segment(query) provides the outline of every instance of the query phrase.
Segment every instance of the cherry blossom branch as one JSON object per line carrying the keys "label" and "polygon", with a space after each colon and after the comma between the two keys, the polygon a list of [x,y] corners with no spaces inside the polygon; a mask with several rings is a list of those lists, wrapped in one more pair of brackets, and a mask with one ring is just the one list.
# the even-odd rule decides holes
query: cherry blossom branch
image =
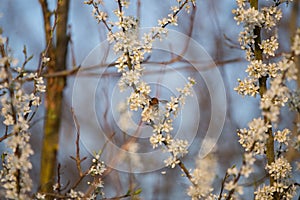
{"label": "cherry blossom branch", "polygon": [[[172,13],[170,18],[173,19],[173,20],[168,20],[160,22],[161,28],[165,28],[167,25],[171,24],[176,16],[179,12],[179,11],[183,9],[185,5],[190,1],[186,0],[184,2],[180,2],[180,5],[178,9]],[[126,63],[129,71],[135,70],[133,67],[132,61],[128,50],[124,48],[124,55],[126,58]],[[121,0],[118,0],[118,11],[119,23],[122,24],[124,23],[123,12],[123,6]],[[178,160],[177,161],[176,161],[178,165],[186,175],[193,184],[192,177],[187,169],[181,160],[176,159]],[[138,90],[136,85],[135,83],[131,83],[130,85],[133,89],[135,93],[141,93],[141,95],[145,95],[145,98],[150,100],[150,98],[146,93],[146,95]],[[94,8],[98,14],[99,15],[101,14],[97,6],[92,2],[94,1],[90,1],[86,3],[89,4],[93,4]],[[124,26],[121,26],[121,30],[125,35],[127,30],[126,30]],[[159,34],[157,31],[152,37],[152,39],[156,38]],[[150,124],[154,129],[153,124],[154,126],[153,121],[149,120],[152,122]],[[168,144],[165,140],[164,143],[167,147],[169,145]],[[111,32],[113,30],[109,29],[107,29]],[[167,118],[165,117],[166,118],[162,121],[166,121]],[[194,13],[192,16],[192,20],[194,18],[193,17]],[[103,18],[100,20],[105,21]],[[116,40],[115,36],[112,37]],[[190,33],[191,31],[193,29],[190,29]],[[146,107],[143,107],[143,111],[144,109]]]}
{"label": "cherry blossom branch", "polygon": [[[265,125],[266,124],[270,124],[270,127],[269,127],[267,132],[268,136],[266,146],[266,153],[268,165],[275,161],[274,148],[274,137],[272,131],[272,125],[270,121],[268,120],[266,116],[264,116]],[[255,43],[254,44],[254,55],[256,60],[260,60],[263,61],[263,53],[261,47],[260,49],[261,39],[261,29],[259,26],[255,26],[254,33],[255,36],[256,34],[256,38],[254,38]],[[267,76],[262,76],[264,77],[259,78],[259,93],[262,99],[267,90]],[[258,10],[258,0],[250,0],[250,6],[255,9]],[[274,182],[274,178],[270,175],[270,185],[273,186]]]}

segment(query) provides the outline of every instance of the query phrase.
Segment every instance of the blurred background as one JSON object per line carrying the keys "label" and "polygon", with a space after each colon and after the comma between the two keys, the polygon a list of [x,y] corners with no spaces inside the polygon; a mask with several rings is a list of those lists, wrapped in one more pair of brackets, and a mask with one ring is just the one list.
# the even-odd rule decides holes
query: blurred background
{"label": "blurred background", "polygon": [[[196,9],[191,9],[189,14],[184,11],[180,13],[177,27],[169,26],[168,28],[183,33],[195,40],[210,56],[215,65],[202,64],[199,69],[207,71],[217,68],[221,74],[226,93],[225,102],[220,96],[220,104],[226,109],[226,116],[222,132],[214,149],[218,162],[218,170],[216,171],[215,188],[219,188],[225,171],[228,167],[241,164],[241,157],[243,150],[239,144],[236,129],[246,127],[249,120],[260,116],[259,99],[239,96],[233,89],[237,84],[237,79],[246,77],[245,71],[247,64],[244,58],[245,54],[239,47],[237,40],[242,27],[237,25],[233,18],[232,9],[236,8],[235,1],[229,0],[212,0],[208,1],[198,0]],[[60,144],[58,161],[61,165],[61,170],[64,184],[74,181],[78,178],[75,163],[70,157],[75,155],[76,132],[71,110],[72,101],[80,99],[81,108],[75,113],[80,121],[80,126],[88,128],[82,130],[81,155],[91,157],[91,150],[98,150],[103,148],[104,141],[99,141],[99,146],[95,145],[100,135],[106,135],[112,143],[120,147],[132,137],[121,124],[121,117],[119,103],[114,101],[118,95],[114,94],[119,76],[115,69],[105,68],[100,78],[99,71],[91,71],[81,74],[86,80],[90,79],[92,84],[97,84],[94,99],[84,99],[85,94],[79,97],[73,95],[74,83],[81,78],[75,74],[67,76],[67,84],[64,90],[59,143]],[[179,130],[178,126],[183,126],[185,132],[194,132],[195,136],[189,149],[189,153],[183,160],[189,169],[195,168],[195,161],[212,116],[212,103],[211,96],[215,97],[219,94],[211,94],[201,74],[196,74],[197,70],[185,63],[177,63],[163,64],[174,56],[167,52],[154,51],[147,65],[146,75],[145,79],[151,83],[152,91],[151,95],[164,99],[168,98],[170,94],[177,95],[169,88],[174,86],[180,76],[186,77],[191,76],[196,79],[196,84],[193,97],[188,98],[196,100],[196,104],[187,103],[175,124],[175,131]],[[13,55],[22,63],[23,59],[22,50],[26,44],[28,54],[35,55],[27,66],[28,71],[37,69],[41,53],[46,47],[42,11],[38,0],[3,0],[0,4],[0,26],[3,30],[3,35],[9,38],[9,43]],[[142,188],[141,198],[146,199],[187,199],[185,191],[189,184],[188,180],[181,176],[180,168],[170,169],[162,169],[146,173],[130,173],[117,170],[112,170],[104,176],[104,190],[107,197],[111,197],[126,193],[128,189],[135,187]],[[98,46],[106,40],[107,31],[103,24],[98,24],[92,15],[92,6],[83,5],[83,1],[70,1],[68,27],[68,32],[72,42],[68,45],[67,62],[67,69],[91,64],[90,52],[100,51],[104,54],[109,50]],[[125,12],[129,15],[140,16],[140,27],[151,27],[157,25],[157,20],[167,16],[171,7],[177,1],[145,0],[133,0]],[[283,17],[278,27],[280,45],[278,54],[289,51],[291,39],[300,23],[299,12],[299,0],[295,0],[287,6],[282,4]],[[32,136],[31,143],[35,153],[32,157],[33,167],[31,175],[35,183],[39,182],[41,148],[43,131],[44,112],[41,106],[31,129]],[[145,126],[140,134],[144,137],[136,138],[134,143],[139,147],[137,152],[144,152],[153,151],[149,141],[147,130]],[[283,111],[279,128],[286,127],[295,130],[295,115],[286,107]],[[91,102],[95,102],[95,108],[98,124],[101,128],[101,134],[86,114],[85,109]],[[103,8],[111,17],[118,4],[114,1],[104,1]],[[256,171],[249,180],[260,180],[264,175],[264,171]],[[138,124],[140,119],[133,112],[132,117],[133,123]],[[49,1],[50,10],[56,8],[56,0]],[[266,163],[262,158],[257,161],[256,165],[261,167]],[[88,91],[91,87],[85,84],[81,91]],[[291,83],[290,88],[296,88],[298,83]],[[249,194],[253,192],[253,187],[247,187]],[[200,112],[199,121],[194,118],[198,116],[195,110]],[[90,163],[90,159],[83,163],[87,167]],[[4,144],[0,144],[0,151],[4,149]],[[82,184],[80,189],[85,190],[86,185]],[[175,73],[165,69],[175,69]],[[242,184],[247,186],[249,179]],[[164,176],[161,171],[168,171]],[[35,190],[39,189],[36,183]],[[151,65],[152,61],[158,63]]]}

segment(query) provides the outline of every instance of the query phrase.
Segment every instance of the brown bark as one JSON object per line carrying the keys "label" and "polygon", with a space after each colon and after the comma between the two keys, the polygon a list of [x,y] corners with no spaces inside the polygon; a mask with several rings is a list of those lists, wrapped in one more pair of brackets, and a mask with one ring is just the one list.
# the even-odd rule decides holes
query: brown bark
{"label": "brown bark", "polygon": [[[273,163],[275,159],[274,150],[274,137],[272,131],[272,124],[268,131],[267,130],[268,137],[266,145],[266,151],[267,163],[269,164]],[[261,28],[257,26],[256,26],[254,30],[254,34],[256,35],[254,47],[254,51],[255,59],[258,60],[263,60],[262,51],[259,46],[260,43],[261,45]],[[267,77],[263,77],[259,79],[259,93],[262,99],[267,90]],[[250,0],[250,5],[257,10],[258,10],[258,0]],[[269,177],[270,183],[270,185],[273,186],[274,182],[274,178],[271,176]],[[264,117],[264,120],[266,124],[270,123],[266,117]]]}
{"label": "brown bark", "polygon": [[[59,133],[61,117],[61,111],[63,95],[63,91],[65,86],[65,77],[51,77],[47,79],[47,88],[45,100],[45,107],[46,111],[45,113],[44,134],[42,151],[40,179],[41,191],[46,192],[51,192],[54,183],[57,161],[57,154],[59,146]],[[47,0],[39,0],[43,11],[46,40],[48,45],[47,56],[50,57],[50,61],[47,66],[47,73],[53,73],[66,70],[66,59],[68,46],[67,25],[68,20],[69,0],[58,0],[57,6],[55,23],[56,31],[56,38],[53,37],[53,29],[51,28],[50,21],[51,14],[47,7]]]}

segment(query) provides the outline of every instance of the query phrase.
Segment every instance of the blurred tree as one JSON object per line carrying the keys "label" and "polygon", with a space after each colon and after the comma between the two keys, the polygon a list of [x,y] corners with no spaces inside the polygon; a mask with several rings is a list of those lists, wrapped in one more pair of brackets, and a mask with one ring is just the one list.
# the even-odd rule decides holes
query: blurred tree
{"label": "blurred tree", "polygon": [[[57,159],[57,154],[59,146],[59,131],[61,119],[61,108],[63,96],[63,92],[65,85],[65,77],[56,76],[58,77],[51,77],[47,79],[47,87],[45,103],[46,115],[44,126],[44,133],[41,162],[40,183],[42,192],[51,192],[54,181],[53,179],[55,175]],[[50,58],[46,69],[48,73],[58,72],[66,69],[66,60],[68,45],[67,27],[69,6],[69,0],[59,0],[57,3],[57,8],[55,12],[51,12],[48,7],[48,0],[40,0],[40,4],[43,12],[46,43],[47,45],[44,56]],[[53,25],[51,27],[51,17],[55,16]],[[56,34],[54,34],[54,30],[56,30]]]}

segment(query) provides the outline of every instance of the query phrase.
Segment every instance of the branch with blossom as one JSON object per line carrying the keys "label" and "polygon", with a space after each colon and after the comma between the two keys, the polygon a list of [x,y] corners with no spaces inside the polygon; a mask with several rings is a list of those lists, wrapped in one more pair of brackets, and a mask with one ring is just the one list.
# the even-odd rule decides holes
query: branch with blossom
{"label": "branch with blossom", "polygon": [[[296,75],[297,69],[294,60],[294,56],[298,56],[297,50],[297,35],[295,38],[293,46],[290,54],[284,54],[281,60],[277,62],[272,62],[272,58],[279,46],[276,26],[283,15],[279,7],[280,3],[276,1],[268,7],[263,7],[259,9],[259,1],[253,0],[247,2],[243,0],[237,0],[238,9],[232,11],[238,24],[243,24],[244,29],[240,34],[239,41],[242,49],[246,51],[246,58],[250,63],[246,70],[248,77],[243,80],[238,80],[239,84],[235,89],[239,94],[252,96],[261,95],[260,105],[262,116],[248,123],[248,129],[242,129],[238,130],[239,141],[245,150],[244,159],[243,164],[239,172],[235,167],[229,170],[227,174],[236,176],[233,182],[225,182],[225,187],[229,191],[226,199],[230,199],[235,193],[242,194],[241,188],[237,182],[241,175],[247,178],[254,169],[253,164],[256,159],[256,155],[265,155],[267,162],[265,168],[269,177],[269,185],[261,185],[255,193],[255,199],[292,199],[296,189],[295,184],[291,178],[290,174],[292,169],[291,164],[284,158],[284,154],[277,146],[281,147],[290,145],[290,141],[289,137],[290,129],[279,130],[275,131],[279,122],[280,109],[286,104],[290,96],[290,92],[286,82],[289,80],[296,80]],[[267,39],[263,39],[262,30],[264,29],[274,34]],[[270,83],[269,89],[267,86],[268,79]],[[230,187],[227,186],[232,183]]]}
{"label": "branch with blossom", "polygon": [[[29,199],[28,193],[32,190],[32,181],[28,173],[32,166],[29,157],[33,155],[33,151],[30,144],[29,145],[30,134],[29,130],[31,121],[36,112],[36,108],[41,104],[41,94],[46,91],[43,79],[36,73],[26,73],[24,72],[26,64],[32,57],[27,57],[27,52],[25,46],[23,51],[25,59],[20,68],[18,65],[18,61],[10,55],[7,39],[0,35],[0,81],[1,103],[1,114],[4,118],[3,123],[5,126],[5,133],[0,138],[0,142],[4,142],[7,149],[6,151],[2,153],[2,169],[0,172],[0,178],[1,184],[0,189],[4,189],[5,193],[5,198],[10,199]],[[23,85],[29,82],[33,82],[33,90],[29,93],[25,92]]]}
{"label": "branch with blossom", "polygon": [[[189,78],[188,84],[182,89],[178,89],[179,93],[179,97],[172,97],[166,104],[165,110],[158,110],[158,106],[159,100],[155,97],[150,97],[151,87],[146,83],[142,79],[144,69],[141,65],[144,60],[144,54],[152,52],[152,44],[156,38],[162,39],[167,33],[166,27],[170,24],[177,25],[177,14],[184,8],[188,11],[190,7],[188,3],[191,2],[195,5],[195,2],[187,0],[183,1],[177,1],[178,5],[172,7],[172,13],[168,14],[168,17],[157,21],[159,26],[152,28],[151,33],[145,33],[141,41],[138,37],[138,20],[132,16],[126,16],[124,9],[128,7],[130,1],[118,0],[117,3],[118,7],[114,12],[118,20],[117,22],[107,21],[109,16],[98,8],[104,2],[99,2],[91,0],[84,3],[94,6],[93,13],[98,22],[103,22],[108,31],[107,38],[109,42],[114,43],[113,47],[115,52],[122,55],[118,57],[116,67],[118,72],[123,73],[118,83],[121,91],[126,90],[129,86],[134,90],[128,98],[128,102],[130,109],[135,111],[142,109],[141,117],[143,122],[153,127],[154,134],[150,137],[150,142],[154,149],[160,145],[165,145],[172,156],[165,160],[166,166],[173,168],[177,165],[183,170],[187,177],[191,180],[191,176],[186,168],[180,159],[183,156],[187,153],[188,142],[177,139],[175,141],[170,133],[173,129],[171,114],[177,115],[179,104],[184,104],[185,97],[191,94],[191,87],[195,84],[195,80]],[[113,27],[117,27],[117,31],[113,32]]]}

